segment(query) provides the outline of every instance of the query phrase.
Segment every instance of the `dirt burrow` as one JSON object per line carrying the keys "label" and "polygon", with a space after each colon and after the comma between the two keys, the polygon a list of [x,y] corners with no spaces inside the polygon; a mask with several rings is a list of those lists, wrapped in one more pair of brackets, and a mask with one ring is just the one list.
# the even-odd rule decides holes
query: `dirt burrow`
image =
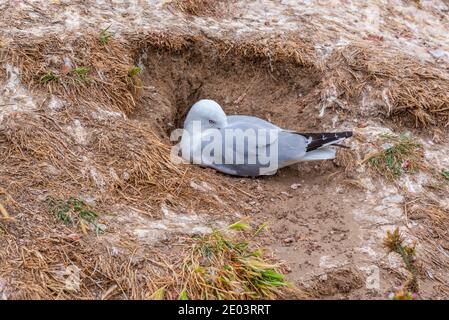
{"label": "dirt burrow", "polygon": [[[399,274],[390,271],[400,266],[398,259],[387,254],[382,247],[382,239],[387,229],[394,229],[401,220],[401,196],[394,196],[396,191],[384,192],[385,187],[368,179],[367,183],[373,190],[369,192],[352,187],[344,182],[343,168],[331,161],[304,163],[281,170],[276,176],[253,179],[245,179],[225,176],[211,171],[210,179],[226,181],[252,195],[252,200],[246,203],[247,210],[241,214],[250,216],[254,224],[269,222],[270,232],[263,237],[263,243],[274,250],[276,256],[284,260],[291,270],[288,276],[290,281],[303,288],[309,288],[321,297],[347,298],[382,297],[399,285],[407,273]],[[227,114],[246,114],[261,117],[289,129],[309,131],[332,130],[355,127],[358,119],[346,120],[346,115],[334,111],[326,112],[325,116],[319,115],[322,105],[320,101],[311,104],[308,96],[321,81],[323,76],[319,71],[287,65],[270,66],[259,61],[250,61],[237,57],[217,57],[211,47],[196,46],[192,50],[182,53],[172,53],[148,49],[144,50],[139,60],[144,69],[142,77],[145,88],[140,104],[131,118],[151,122],[167,142],[170,131],[182,126],[185,115],[192,104],[202,98],[214,99],[221,104]],[[379,275],[379,283],[373,287],[368,284],[372,271]],[[384,208],[379,208],[379,204],[385,197]]]}
{"label": "dirt burrow", "polygon": [[200,99],[212,99],[217,101],[228,114],[243,114],[254,115],[268,119],[282,126],[294,129],[312,129],[314,116],[301,114],[304,110],[300,105],[302,97],[306,96],[319,82],[319,70],[289,65],[273,66],[263,61],[254,61],[231,55],[222,57],[215,51],[213,46],[202,43],[183,53],[171,53],[150,48],[144,49],[138,61],[144,68],[142,79],[146,87],[141,102],[131,118],[147,119],[167,133],[176,128],[182,128],[184,119],[191,105]]}

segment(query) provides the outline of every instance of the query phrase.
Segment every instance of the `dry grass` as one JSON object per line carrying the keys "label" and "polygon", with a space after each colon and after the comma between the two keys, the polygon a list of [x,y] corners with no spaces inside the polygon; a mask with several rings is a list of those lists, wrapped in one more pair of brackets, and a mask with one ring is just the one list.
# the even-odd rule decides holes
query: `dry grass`
{"label": "dry grass", "polygon": [[280,64],[291,64],[298,66],[316,69],[317,72],[322,71],[323,67],[316,57],[313,43],[292,33],[274,34],[249,34],[243,39],[233,39],[219,38],[203,33],[199,35],[164,32],[146,32],[140,36],[134,33],[126,35],[131,47],[137,56],[143,48],[150,47],[175,53],[181,53],[196,47],[200,49],[205,56],[209,55],[215,58],[218,56],[223,59],[228,58],[243,58],[250,61],[261,62],[268,66],[268,70],[271,70]]}
{"label": "dry grass", "polygon": [[448,269],[449,257],[448,253],[449,247],[449,211],[444,200],[448,190],[447,183],[436,190],[428,191],[417,196],[413,195],[407,196],[404,206],[404,212],[407,225],[413,227],[409,229],[415,240],[411,245],[405,244],[403,237],[397,228],[394,232],[388,232],[384,245],[391,251],[398,253],[401,257],[404,263],[405,268],[409,271],[409,276],[402,288],[393,294],[391,298],[398,299],[415,299],[418,291],[418,280],[426,277],[431,280],[435,288],[438,287],[443,297],[448,297]]}
{"label": "dry grass", "polygon": [[341,148],[337,150],[336,158],[334,162],[337,166],[342,167],[346,176],[350,177],[356,174],[356,169],[358,164],[356,152],[354,150],[343,148]]}
{"label": "dry grass", "polygon": [[[217,208],[216,201],[208,195],[192,188],[189,183],[193,179],[199,181],[204,180],[205,173],[198,169],[190,166],[177,166],[170,161],[170,146],[163,143],[151,130],[140,123],[120,118],[101,122],[82,114],[64,114],[52,117],[42,112],[32,114],[16,113],[5,116],[4,127],[0,132],[0,136],[5,140],[0,146],[2,163],[6,164],[0,171],[0,175],[5,183],[10,180],[13,184],[8,188],[17,192],[27,189],[38,181],[45,189],[54,190],[60,195],[85,193],[95,195],[105,203],[121,201],[135,205],[149,212],[158,212],[161,202],[174,207],[205,208]],[[87,142],[81,146],[73,136],[75,130],[73,124],[74,118],[79,120],[87,134]],[[227,194],[226,187],[217,186],[214,190],[219,194]],[[60,190],[66,191],[61,194]]]}
{"label": "dry grass", "polygon": [[[10,205],[11,211],[20,213],[15,222],[6,222],[0,221],[0,230],[4,230],[0,236],[3,244],[0,250],[0,277],[5,281],[6,289],[4,293],[10,299],[143,299],[155,289],[149,279],[154,279],[158,275],[163,275],[169,267],[161,268],[164,260],[158,261],[162,255],[156,250],[139,255],[140,260],[136,260],[133,254],[140,247],[138,243],[127,240],[126,244],[121,242],[120,254],[114,253],[110,245],[106,245],[101,239],[92,235],[83,235],[75,229],[67,227],[53,215],[49,215],[45,210],[35,203],[31,212],[23,211],[19,208]],[[79,288],[76,287],[77,282],[71,282],[70,271],[74,272],[79,269]]]}
{"label": "dry grass", "polygon": [[[21,80],[32,88],[41,89],[79,104],[88,103],[94,101],[99,104],[111,106],[128,114],[132,112],[135,106],[135,84],[132,78],[128,76],[128,71],[134,64],[133,57],[131,57],[128,50],[121,44],[113,39],[104,44],[100,40],[98,35],[89,35],[81,37],[66,38],[62,40],[55,36],[27,39],[16,38],[9,45],[5,55],[13,65],[19,67]],[[86,71],[81,74],[80,70]]]}
{"label": "dry grass", "polygon": [[229,7],[233,1],[229,0],[173,0],[168,4],[173,7],[181,11],[181,12],[196,16],[204,16],[221,17],[225,15],[229,11]]}
{"label": "dry grass", "polygon": [[173,32],[136,32],[125,35],[128,40],[130,44],[130,48],[134,55],[138,55],[141,51],[150,46],[161,50],[165,50],[173,52],[182,52],[191,48],[194,43],[201,41],[201,36],[197,35],[189,34],[184,34]]}
{"label": "dry grass", "polygon": [[449,225],[449,211],[447,207],[441,200],[447,192],[447,187],[441,196],[428,192],[425,196],[409,198],[405,205],[405,212],[408,219],[418,223],[421,227],[415,230],[414,235],[419,239],[422,246],[421,260],[423,260],[433,273],[432,277],[443,284],[447,286],[448,263],[449,237],[448,233]]}
{"label": "dry grass", "polygon": [[[224,299],[244,299],[277,298],[295,294],[285,281],[283,275],[279,273],[282,268],[263,252],[257,245],[252,236],[243,236],[241,232],[231,234],[228,230],[215,231],[214,234],[178,240],[172,239],[170,250],[163,250],[159,248],[145,247],[133,238],[123,238],[115,249],[105,242],[103,236],[78,232],[76,227],[67,226],[55,215],[46,213],[44,207],[37,204],[32,212],[25,211],[18,216],[15,222],[0,220],[0,236],[4,245],[0,248],[0,278],[5,279],[7,289],[4,293],[10,298],[23,299]],[[79,271],[79,282],[72,282],[75,278],[70,276]],[[17,212],[18,206],[9,204],[12,211]],[[105,235],[112,232],[106,230]]]}
{"label": "dry grass", "polygon": [[323,67],[317,59],[312,42],[291,33],[277,34],[269,36],[259,34],[253,36],[249,35],[243,40],[212,39],[221,52],[222,56],[231,53],[238,57],[242,57],[254,61],[266,61],[271,71],[277,64],[292,64],[303,67],[314,69],[318,72],[322,71]]}
{"label": "dry grass", "polygon": [[449,78],[445,73],[431,65],[427,65],[420,62],[415,58],[391,49],[374,47],[361,44],[349,46],[338,52],[330,59],[334,73],[333,78],[343,98],[354,101],[357,105],[362,100],[363,96],[368,94],[368,87],[371,91],[371,100],[383,101],[377,104],[378,112],[387,117],[393,117],[397,120],[401,120],[400,115],[411,115],[415,126],[439,125],[446,126],[449,122],[449,98],[447,94],[449,90]]}

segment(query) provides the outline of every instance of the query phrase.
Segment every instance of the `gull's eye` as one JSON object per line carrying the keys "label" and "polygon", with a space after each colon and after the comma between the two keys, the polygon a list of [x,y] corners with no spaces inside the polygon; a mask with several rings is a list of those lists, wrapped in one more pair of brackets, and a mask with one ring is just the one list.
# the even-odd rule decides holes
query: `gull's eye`
{"label": "gull's eye", "polygon": [[215,124],[216,122],[212,120],[209,120],[210,125],[211,124]]}

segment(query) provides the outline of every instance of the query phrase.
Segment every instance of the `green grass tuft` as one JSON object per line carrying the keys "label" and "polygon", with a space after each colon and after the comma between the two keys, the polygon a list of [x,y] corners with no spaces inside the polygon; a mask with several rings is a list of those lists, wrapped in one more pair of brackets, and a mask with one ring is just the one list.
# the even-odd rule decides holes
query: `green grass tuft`
{"label": "green grass tuft", "polygon": [[229,229],[238,230],[248,230],[250,227],[250,225],[242,221],[238,221],[238,222],[232,224],[228,226]]}
{"label": "green grass tuft", "polygon": [[108,30],[111,26],[111,25],[106,28],[101,30],[99,37],[99,39],[100,43],[105,44],[109,43],[110,39],[113,37],[113,33],[109,32]]}
{"label": "green grass tuft", "polygon": [[188,298],[187,291],[184,289],[183,289],[180,294],[179,299],[180,300],[189,300]]}
{"label": "green grass tuft", "polygon": [[422,145],[413,140],[409,135],[403,134],[399,136],[385,134],[380,136],[383,142],[383,150],[369,157],[368,162],[369,166],[389,179],[393,180],[405,173],[413,173],[418,171],[422,167],[423,151]]}
{"label": "green grass tuft", "polygon": [[71,197],[67,200],[55,198],[49,195],[46,200],[47,205],[48,205],[51,212],[55,214],[58,219],[62,221],[66,225],[79,225],[84,233],[88,233],[85,229],[85,224],[90,225],[89,224],[93,226],[97,235],[102,232],[101,228],[97,223],[98,213],[89,208],[89,206],[83,201],[75,197]]}
{"label": "green grass tuft", "polygon": [[442,170],[441,174],[444,179],[449,182],[449,170]]}
{"label": "green grass tuft", "polygon": [[130,77],[134,77],[138,75],[142,70],[142,68],[137,66],[134,66],[128,70],[128,76]]}
{"label": "green grass tuft", "polygon": [[42,84],[48,84],[50,82],[54,81],[58,81],[59,79],[60,78],[51,71],[49,71],[39,79]]}
{"label": "green grass tuft", "polygon": [[90,71],[90,69],[85,67],[76,67],[73,71],[80,79],[84,81],[88,80],[88,78],[87,76]]}

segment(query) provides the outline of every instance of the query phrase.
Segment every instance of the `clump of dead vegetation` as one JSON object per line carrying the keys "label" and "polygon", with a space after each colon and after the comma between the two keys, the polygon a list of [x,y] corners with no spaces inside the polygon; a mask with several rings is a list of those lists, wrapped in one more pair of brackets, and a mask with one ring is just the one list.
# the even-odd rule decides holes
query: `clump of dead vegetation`
{"label": "clump of dead vegetation", "polygon": [[255,232],[251,233],[249,224],[241,221],[228,226],[222,230],[215,230],[210,234],[195,237],[189,240],[190,245],[186,255],[174,268],[176,276],[168,281],[164,281],[165,285],[154,292],[151,298],[164,299],[270,299],[284,296],[288,293],[293,294],[291,283],[286,282],[285,277],[281,272],[281,266],[271,260],[261,248],[255,246],[254,239],[265,227],[265,225],[260,226]]}
{"label": "clump of dead vegetation", "polygon": [[429,192],[424,196],[408,198],[404,209],[408,220],[413,221],[421,226],[414,230],[414,235],[419,239],[422,246],[422,259],[426,261],[428,269],[427,275],[443,284],[447,284],[448,265],[449,261],[447,251],[449,248],[449,211],[443,200],[448,192],[446,188],[440,195]]}
{"label": "clump of dead vegetation", "polygon": [[323,66],[317,58],[313,44],[310,39],[302,38],[292,33],[287,33],[281,34],[275,34],[269,35],[259,34],[249,35],[243,39],[232,39],[208,37],[208,39],[213,41],[223,57],[229,54],[232,54],[238,57],[242,57],[252,61],[267,61],[268,71],[272,71],[276,66],[276,64],[294,64],[294,65],[312,69],[319,73],[323,70]]}
{"label": "clump of dead vegetation", "polygon": [[130,49],[134,50],[132,54],[136,55],[140,54],[142,49],[143,50],[148,47],[152,47],[158,49],[162,51],[164,50],[173,52],[178,53],[185,51],[193,47],[193,45],[201,40],[203,36],[192,34],[186,34],[171,32],[154,32],[142,32],[142,34],[135,33],[125,34],[130,44]]}
{"label": "clump of dead vegetation", "polygon": [[387,234],[384,240],[384,244],[385,248],[391,252],[395,252],[400,255],[404,263],[406,268],[409,273],[409,277],[401,289],[400,289],[393,295],[393,299],[415,299],[416,295],[419,290],[418,279],[418,271],[415,265],[416,253],[415,248],[415,244],[411,246],[404,244],[404,240],[397,227],[393,232],[387,230]]}
{"label": "clump of dead vegetation", "polygon": [[[15,113],[5,116],[0,136],[4,141],[0,146],[0,150],[4,151],[0,156],[1,161],[5,164],[0,170],[1,181],[15,181],[9,189],[17,191],[29,189],[37,180],[48,190],[55,190],[58,196],[83,193],[97,195],[103,203],[122,201],[139,206],[151,212],[157,212],[161,203],[176,207],[199,207],[217,208],[217,201],[209,195],[192,188],[189,183],[190,179],[203,180],[204,172],[190,166],[178,166],[171,161],[171,148],[160,140],[150,129],[139,123],[120,118],[102,122],[100,127],[87,113],[49,116],[42,112],[35,113]],[[72,118],[81,119],[80,125],[86,132],[86,141],[77,141]],[[212,186],[216,193],[224,195],[229,189],[225,186]]]}
{"label": "clump of dead vegetation", "polygon": [[134,64],[133,58],[121,43],[106,35],[88,35],[86,36],[61,39],[56,36],[28,39],[24,41],[20,38],[16,39],[8,46],[5,55],[12,64],[19,68],[22,82],[34,88],[43,89],[48,92],[75,102],[79,104],[96,102],[96,103],[110,106],[129,114],[134,109],[136,101],[133,92],[134,84],[128,75],[128,71]]}
{"label": "clump of dead vegetation", "polygon": [[229,6],[235,1],[231,0],[173,0],[168,4],[184,13],[196,16],[206,16],[221,17],[225,15],[229,10]]}
{"label": "clump of dead vegetation", "polygon": [[374,115],[377,113],[382,114],[386,117],[393,117],[397,120],[403,120],[398,116],[405,115],[412,115],[415,126],[439,125],[446,126],[449,122],[449,81],[447,74],[429,64],[420,63],[417,59],[397,51],[382,47],[376,48],[372,46],[358,44],[345,47],[330,58],[330,66],[334,71],[334,82],[337,86],[340,95],[345,99],[359,104],[365,100],[377,101],[371,108],[370,112]]}
{"label": "clump of dead vegetation", "polygon": [[[336,151],[336,157],[333,162],[338,166],[342,168],[342,172],[348,179],[343,180],[346,184],[351,185],[358,188],[364,188],[356,179],[358,166],[361,164],[360,155],[355,149],[349,147],[347,148],[338,148]],[[358,144],[366,144],[366,137],[354,130],[352,140],[356,140]]]}
{"label": "clump of dead vegetation", "polygon": [[197,35],[162,32],[148,32],[138,36],[134,34],[127,35],[132,48],[137,48],[136,55],[140,50],[150,47],[175,53],[181,53],[199,46],[204,56],[217,56],[224,60],[227,56],[235,58],[244,58],[250,61],[264,62],[268,66],[267,71],[273,70],[277,64],[291,64],[313,69],[319,72],[323,70],[323,67],[317,59],[313,44],[310,40],[298,36],[292,33],[274,34],[249,34],[243,39],[237,39],[219,38],[204,33]]}
{"label": "clump of dead vegetation", "polygon": [[368,163],[369,166],[378,173],[391,180],[398,179],[403,173],[414,173],[422,169],[425,169],[424,160],[424,155],[422,146],[414,140],[411,136],[404,134],[397,136],[390,134],[381,134],[380,139],[381,145],[379,146],[381,150],[368,154],[363,161]]}

